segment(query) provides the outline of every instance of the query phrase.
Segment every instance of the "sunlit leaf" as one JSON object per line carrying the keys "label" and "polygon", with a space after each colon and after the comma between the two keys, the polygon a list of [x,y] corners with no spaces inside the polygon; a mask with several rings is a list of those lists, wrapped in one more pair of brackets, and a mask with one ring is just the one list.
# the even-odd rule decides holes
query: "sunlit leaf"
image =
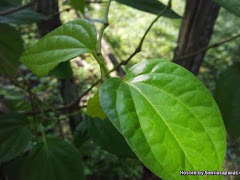
{"label": "sunlit leaf", "polygon": [[[184,68],[166,60],[157,59],[153,60],[145,61],[134,66],[126,76],[124,81],[117,78],[113,78],[106,80],[100,88],[100,103],[108,117],[113,124],[123,135],[132,149],[138,157],[150,170],[163,179],[180,179],[179,174],[180,170],[222,170],[223,163],[226,150],[226,133],[220,112],[217,105],[206,87],[192,74]],[[208,179],[221,179],[222,177],[209,176]],[[198,176],[198,179],[206,179],[205,176]]]}
{"label": "sunlit leaf", "polygon": [[95,27],[88,21],[84,20],[75,20],[65,24],[53,31],[48,34],[34,45],[33,47],[24,52],[20,60],[23,64],[27,66],[30,70],[38,76],[42,76],[47,75],[49,71],[53,70],[57,65],[85,53],[93,53],[95,49],[97,39]]}

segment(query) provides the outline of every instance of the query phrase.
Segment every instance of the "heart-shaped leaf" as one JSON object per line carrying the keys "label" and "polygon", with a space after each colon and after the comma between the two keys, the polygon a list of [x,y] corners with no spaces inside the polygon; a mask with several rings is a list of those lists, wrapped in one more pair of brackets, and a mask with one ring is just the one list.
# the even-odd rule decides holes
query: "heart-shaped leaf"
{"label": "heart-shaped leaf", "polygon": [[240,137],[240,133],[239,129],[240,123],[240,75],[240,63],[237,63],[230,67],[222,74],[217,82],[216,86],[215,97],[218,104],[222,113],[223,117],[226,127],[228,133],[231,137],[235,139],[239,137]]}
{"label": "heart-shaped leaf", "polygon": [[[126,76],[125,81],[115,78],[107,79],[100,88],[100,103],[108,117],[114,125],[123,135],[132,149],[138,157],[150,170],[163,179],[181,179],[179,174],[181,170],[221,170],[226,150],[226,133],[220,112],[217,105],[209,92],[199,80],[191,73],[182,67],[166,60],[156,59],[154,60],[145,61],[134,66]],[[212,176],[207,179],[221,179],[220,175],[216,178]],[[206,179],[199,175],[197,179]]]}
{"label": "heart-shaped leaf", "polygon": [[61,63],[69,60],[75,57],[85,53],[93,53],[95,49],[97,39],[95,27],[88,21],[84,20],[76,20],[65,24],[53,31],[48,34],[34,45],[33,47],[24,52],[20,60],[23,64],[27,66],[30,70],[38,76],[42,76],[47,75],[49,71],[53,70],[57,65]]}
{"label": "heart-shaped leaf", "polygon": [[238,0],[211,0],[222,7],[238,16],[240,16],[240,1]]}
{"label": "heart-shaped leaf", "polygon": [[0,115],[0,163],[6,161],[8,161],[18,156],[26,150],[29,144],[32,137],[31,130],[29,125],[25,120],[23,115],[13,113],[11,114]]}
{"label": "heart-shaped leaf", "polygon": [[21,180],[84,180],[83,174],[83,170],[81,161],[81,157],[79,151],[72,144],[56,139],[52,139],[48,138],[45,143],[40,143],[36,145],[28,157],[23,164],[21,172]]}

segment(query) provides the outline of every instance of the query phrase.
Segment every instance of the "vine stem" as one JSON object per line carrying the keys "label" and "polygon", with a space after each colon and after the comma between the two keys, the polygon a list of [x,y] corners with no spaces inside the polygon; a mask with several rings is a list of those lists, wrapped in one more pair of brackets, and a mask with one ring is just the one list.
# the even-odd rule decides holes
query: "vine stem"
{"label": "vine stem", "polygon": [[103,20],[103,24],[100,29],[99,34],[98,40],[96,46],[96,52],[93,53],[94,58],[96,59],[100,66],[101,70],[101,75],[103,81],[105,77],[109,78],[110,76],[107,68],[105,63],[107,63],[102,55],[102,40],[105,29],[109,26],[108,18],[108,14],[109,14],[110,7],[112,0],[109,0],[107,3],[105,12]]}

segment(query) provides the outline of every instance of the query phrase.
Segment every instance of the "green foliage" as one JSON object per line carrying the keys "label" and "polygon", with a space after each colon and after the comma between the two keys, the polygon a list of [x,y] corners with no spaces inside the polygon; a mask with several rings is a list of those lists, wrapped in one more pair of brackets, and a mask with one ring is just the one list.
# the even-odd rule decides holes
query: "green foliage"
{"label": "green foliage", "polygon": [[133,158],[137,157],[135,155],[129,147],[124,138],[116,129],[110,122],[109,119],[106,119],[102,120],[97,118],[93,118],[89,117],[88,119],[88,123],[89,133],[94,142],[100,146],[104,149],[110,152],[119,156],[120,157],[126,157]]}
{"label": "green foliage", "polygon": [[94,118],[98,118],[102,119],[102,120],[106,118],[106,115],[103,110],[100,104],[99,99],[99,92],[97,92],[93,97],[88,100],[87,111],[87,115],[89,115],[89,116]]}
{"label": "green foliage", "polygon": [[222,7],[238,16],[240,16],[240,1],[238,0],[230,0],[232,1],[226,0],[211,0],[216,3]]}
{"label": "green foliage", "polygon": [[24,162],[21,172],[21,180],[71,180],[84,180],[83,174],[83,170],[81,161],[81,157],[79,152],[72,144],[53,138],[49,138],[44,142],[37,144],[32,151],[29,156]]}
{"label": "green foliage", "polygon": [[[100,102],[106,114],[114,125],[124,136],[130,146],[142,162],[153,172],[164,179],[175,179],[179,177],[179,171],[183,169],[214,170],[221,170],[223,163],[226,150],[226,135],[220,112],[214,100],[208,91],[196,77],[180,66],[164,60],[157,59],[153,60],[145,61],[134,66],[126,76],[123,82],[119,79],[113,78],[106,81],[100,88]],[[209,177],[209,179],[216,179],[216,177]]]}
{"label": "green foliage", "polygon": [[[32,10],[27,8],[28,9],[23,9],[19,11],[14,12],[6,15],[0,16],[0,23],[14,24],[18,25],[25,24],[30,24],[36,22],[37,22],[46,18],[47,17],[43,15]],[[8,0],[1,0],[0,5],[0,12],[4,12],[15,8],[21,5],[19,0],[13,1],[15,0],[6,1]]]}
{"label": "green foliage", "polygon": [[69,79],[73,78],[73,72],[71,67],[71,63],[68,61],[60,63],[53,71],[52,70],[50,74],[55,75],[57,79]]}
{"label": "green foliage", "polygon": [[26,151],[30,143],[30,141],[32,137],[31,130],[29,124],[24,116],[20,114],[16,114],[12,113],[10,114],[0,115],[0,163],[3,162],[8,161],[18,156],[25,151]]}
{"label": "green foliage", "polygon": [[[115,0],[118,2],[142,11],[158,15],[166,6],[164,4],[157,0]],[[165,16],[169,18],[180,18],[180,16],[176,13],[170,9],[165,12],[163,16]]]}
{"label": "green foliage", "polygon": [[62,62],[64,62],[85,53],[93,53],[95,49],[96,43],[96,32],[94,27],[89,21],[83,20],[75,20],[67,23],[46,35],[46,36],[39,41],[31,48],[24,52],[20,60],[24,64],[35,74],[38,76],[42,76],[47,75],[49,71],[53,70],[56,66]]}
{"label": "green foliage", "polygon": [[0,23],[0,74],[2,74],[15,75],[17,68],[19,64],[19,58],[21,54],[23,51],[23,42],[20,35],[15,29],[15,28],[9,25]]}
{"label": "green foliage", "polygon": [[88,123],[86,118],[84,118],[84,119],[77,127],[74,132],[74,138],[73,142],[77,148],[81,147],[88,139],[89,141],[90,135],[89,137],[88,127]]}
{"label": "green foliage", "polygon": [[69,2],[72,7],[76,10],[78,10],[82,12],[83,13],[84,13],[85,1],[83,0],[70,0],[70,2]]}
{"label": "green foliage", "polygon": [[240,123],[240,110],[239,112],[240,102],[240,63],[237,63],[226,69],[226,71],[222,74],[217,82],[216,86],[215,97],[218,104],[222,113],[226,128],[228,133],[232,138],[237,139],[240,135],[239,127]]}

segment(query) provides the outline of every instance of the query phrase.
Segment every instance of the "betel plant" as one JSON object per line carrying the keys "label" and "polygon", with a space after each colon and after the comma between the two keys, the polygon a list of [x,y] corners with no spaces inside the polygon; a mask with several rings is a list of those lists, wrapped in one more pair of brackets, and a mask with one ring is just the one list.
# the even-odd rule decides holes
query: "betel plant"
{"label": "betel plant", "polygon": [[[139,158],[147,168],[163,179],[222,179],[222,176],[180,176],[180,171],[206,170],[211,171],[222,169],[226,148],[226,132],[218,106],[207,89],[195,76],[182,67],[167,60],[159,59],[154,59],[142,61],[131,68],[123,80],[119,78],[111,78],[111,72],[123,65],[128,64],[132,57],[140,51],[146,36],[156,21],[171,8],[171,0],[152,22],[143,36],[136,51],[126,60],[122,62],[112,70],[107,69],[105,59],[101,52],[101,43],[104,31],[108,25],[108,16],[111,0],[107,4],[103,24],[97,36],[96,29],[90,21],[80,19],[69,22],[51,32],[22,54],[20,61],[39,77],[47,75],[59,65],[85,53],[91,53],[101,68],[101,79],[95,83],[101,85],[94,97],[89,100],[87,110],[88,120],[81,123],[76,130],[74,144],[79,147],[91,135],[92,139],[109,151],[122,157]],[[5,162],[24,152],[28,154],[24,160],[20,178],[26,180],[59,179],[63,180],[74,179],[84,179],[79,151],[71,142],[64,141],[64,134],[61,134],[62,139],[47,136],[42,125],[42,121],[34,118],[36,111],[35,112],[10,114],[1,115],[0,138],[1,145],[0,154],[0,162]],[[41,140],[30,141],[33,136],[31,126],[41,131]]]}

